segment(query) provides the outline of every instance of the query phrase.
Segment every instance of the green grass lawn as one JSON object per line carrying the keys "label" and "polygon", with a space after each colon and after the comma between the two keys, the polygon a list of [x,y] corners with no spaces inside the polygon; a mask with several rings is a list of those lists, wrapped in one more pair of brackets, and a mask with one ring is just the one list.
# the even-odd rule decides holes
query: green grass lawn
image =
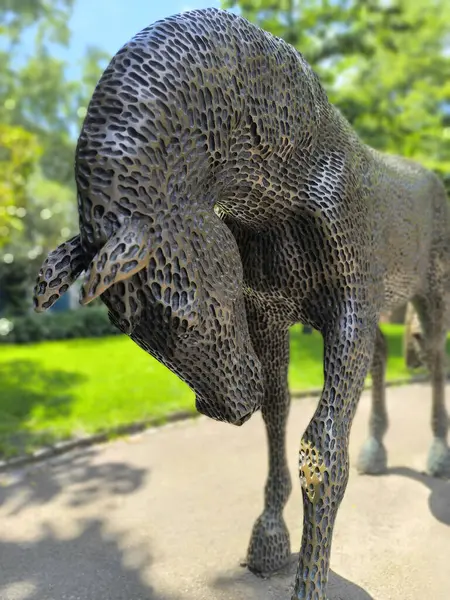
{"label": "green grass lawn", "polygon": [[[194,410],[194,396],[190,389],[167,369],[139,348],[124,335],[110,338],[60,341],[30,345],[0,346],[0,455],[9,456],[33,450],[40,446],[81,434],[93,433],[122,424],[153,417],[163,417],[177,410]],[[293,392],[321,386],[323,382],[322,365],[322,337],[317,333],[303,336],[300,326],[292,329],[291,348],[290,385]],[[402,357],[403,326],[389,325],[383,328],[388,338],[390,352],[388,374],[389,379],[408,376]]]}

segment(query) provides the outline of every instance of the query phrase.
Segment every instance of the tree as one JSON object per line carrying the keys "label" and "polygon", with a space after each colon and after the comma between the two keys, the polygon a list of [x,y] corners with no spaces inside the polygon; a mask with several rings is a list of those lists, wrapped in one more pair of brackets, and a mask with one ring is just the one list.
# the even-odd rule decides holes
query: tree
{"label": "tree", "polygon": [[[76,137],[93,89],[109,57],[97,48],[88,48],[82,62],[80,80],[73,81],[66,77],[66,63],[54,56],[58,48],[67,46],[70,40],[68,23],[74,0],[0,0],[0,30],[3,40],[0,53],[0,163],[0,288],[6,296],[6,310],[16,314],[29,309],[32,282],[43,254],[72,235],[78,226],[73,169]],[[24,51],[25,46],[30,50],[28,56]]]}
{"label": "tree", "polygon": [[[75,0],[0,0],[0,30],[6,41],[6,47],[0,53],[0,122],[21,127],[36,134],[43,149],[41,163],[44,176],[73,187],[73,159],[76,135],[79,129],[85,108],[109,56],[97,48],[88,49],[83,60],[81,80],[73,81],[66,79],[66,63],[53,55],[58,47],[67,47],[70,41],[70,32],[67,24]],[[24,39],[33,40],[30,56],[24,56]]]}
{"label": "tree", "polygon": [[[30,245],[41,247],[61,241],[61,230],[68,231],[66,214],[76,221],[73,209],[74,189],[73,163],[76,137],[90,97],[109,56],[95,47],[87,49],[81,65],[82,76],[79,81],[67,80],[65,62],[52,55],[59,46],[67,46],[70,40],[70,32],[67,25],[75,0],[0,0],[0,30],[6,43],[0,52],[0,124],[0,146],[3,151],[0,164],[0,228],[1,240],[4,244],[14,229],[15,233],[9,241],[18,250],[30,251]],[[25,38],[32,51],[29,57],[24,53],[23,45]],[[21,230],[28,234],[21,244],[19,234]],[[39,216],[43,212],[44,216],[53,215],[46,219]],[[19,217],[26,210],[26,218]]]}
{"label": "tree", "polygon": [[10,240],[14,230],[21,232],[23,228],[23,219],[26,215],[28,200],[27,187],[30,179],[36,168],[41,150],[35,137],[21,128],[0,124],[0,247]]}
{"label": "tree", "polygon": [[53,42],[67,44],[69,37],[69,30],[67,24],[75,0],[0,0],[0,34],[7,39],[11,45],[17,45],[22,41],[24,33],[29,27],[34,27],[38,30],[40,38]]}
{"label": "tree", "polygon": [[332,102],[337,105],[365,141],[376,148],[414,158],[445,176],[450,175],[450,38],[447,24],[450,18],[450,3],[445,0],[305,0],[223,0],[224,8],[239,7],[241,14],[295,46],[303,54],[320,76]]}

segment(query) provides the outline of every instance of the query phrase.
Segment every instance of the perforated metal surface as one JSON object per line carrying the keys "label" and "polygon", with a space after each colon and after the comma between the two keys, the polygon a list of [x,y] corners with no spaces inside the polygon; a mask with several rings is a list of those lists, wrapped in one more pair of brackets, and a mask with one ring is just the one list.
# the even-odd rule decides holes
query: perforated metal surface
{"label": "perforated metal surface", "polygon": [[[447,469],[446,423],[443,399],[444,314],[449,258],[449,225],[444,187],[434,175],[413,162],[382,155],[364,145],[329,101],[314,72],[295,49],[237,16],[210,8],[168,18],[140,32],[114,57],[95,90],[79,140],[76,159],[76,175],[79,197],[80,235],[53,252],[43,266],[36,289],[36,310],[46,310],[84,269],[88,270],[81,300],[84,304],[101,295],[118,327],[188,383],[197,394],[197,409],[216,419],[241,424],[260,406],[267,426],[270,458],[264,511],[254,528],[248,554],[249,568],[266,573],[283,566],[290,554],[289,536],[281,514],[292,487],[285,457],[285,427],[289,404],[287,372],[289,358],[288,327],[300,321],[323,332],[325,385],[317,410],[301,441],[300,477],[304,492],[304,529],[294,598],[321,600],[325,598],[333,525],[348,479],[348,437],[357,402],[373,357],[379,315],[412,298],[423,324],[432,354],[435,441],[442,450],[433,472]],[[374,360],[376,379],[371,437],[363,451],[363,469],[370,473],[374,464],[383,466],[382,434],[386,430],[383,389],[383,345],[379,333]]]}

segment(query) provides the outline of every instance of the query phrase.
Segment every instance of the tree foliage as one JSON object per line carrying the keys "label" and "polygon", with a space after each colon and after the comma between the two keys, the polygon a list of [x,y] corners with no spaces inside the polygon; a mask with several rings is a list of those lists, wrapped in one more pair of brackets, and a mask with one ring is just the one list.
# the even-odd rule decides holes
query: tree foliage
{"label": "tree foliage", "polygon": [[[94,87],[109,57],[98,48],[87,48],[79,66],[80,76],[68,77],[68,66],[62,57],[70,42],[69,20],[75,0],[0,0],[0,34],[3,40],[0,49],[0,293],[7,294],[9,304],[14,303],[13,295],[25,311],[30,303],[24,304],[23,297],[29,298],[32,285],[27,279],[30,273],[34,273],[44,254],[74,233],[78,226],[76,209],[73,168],[76,138]],[[20,288],[21,294],[11,291]]]}
{"label": "tree foliage", "polygon": [[81,79],[73,80],[68,79],[66,62],[55,56],[62,48],[66,48],[70,41],[70,32],[67,26],[74,0],[0,0],[0,31],[7,43],[0,53],[0,122],[18,126],[36,134],[43,149],[41,164],[44,175],[65,185],[73,185],[73,157],[75,138],[83,117],[85,107],[107,59],[108,55],[95,48],[88,48],[81,64]]}
{"label": "tree foliage", "polygon": [[[94,87],[109,57],[97,47],[87,48],[84,56],[80,62],[81,78],[74,80],[67,78],[67,63],[56,55],[70,43],[69,19],[75,0],[0,0],[0,30],[3,40],[0,50],[0,122],[2,126],[0,143],[4,156],[10,156],[13,162],[2,159],[1,167],[12,172],[20,162],[22,168],[31,169],[31,158],[34,154],[33,168],[41,182],[39,191],[53,189],[50,195],[42,196],[52,203],[57,196],[63,199],[67,198],[67,188],[74,190],[73,164],[76,137]],[[15,205],[22,205],[26,185],[18,196],[18,189],[14,189]],[[32,190],[28,189],[28,204],[34,199],[39,203],[35,185]],[[1,203],[6,206],[5,193],[3,189]],[[9,187],[9,178],[3,184]]]}
{"label": "tree foliage", "polygon": [[331,101],[339,107],[365,141],[376,148],[414,158],[437,171],[450,182],[450,29],[450,2],[445,0],[286,0],[222,0],[223,8],[238,7],[242,15],[295,46],[306,58],[321,77]]}
{"label": "tree foliage", "polygon": [[26,214],[26,208],[28,201],[27,185],[35,169],[41,150],[34,136],[21,128],[0,124],[0,245],[5,244],[10,238],[13,230],[23,231],[23,218]]}

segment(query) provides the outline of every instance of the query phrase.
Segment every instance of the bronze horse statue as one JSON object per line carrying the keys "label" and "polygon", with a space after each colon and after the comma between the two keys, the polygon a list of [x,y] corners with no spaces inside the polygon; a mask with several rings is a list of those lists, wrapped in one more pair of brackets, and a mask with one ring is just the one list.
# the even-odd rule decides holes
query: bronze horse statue
{"label": "bronze horse statue", "polygon": [[433,398],[433,439],[428,468],[436,476],[450,473],[444,391],[446,289],[449,281],[450,231],[446,195],[439,178],[414,162],[382,154],[364,145],[338,110],[331,105],[314,71],[293,47],[233,14],[211,8],[169,17],[141,31],[115,55],[97,86],[89,106],[75,154],[80,233],[50,253],[41,270],[35,290],[36,311],[48,309],[84,270],[83,305],[100,296],[118,328],[183,379],[195,391],[197,410],[213,418],[240,426],[260,408],[267,428],[270,461],[263,512],[254,525],[248,552],[248,565],[254,572],[271,573],[284,565],[290,555],[289,535],[282,514],[291,489],[285,446],[285,433],[290,401],[287,378],[289,358],[289,327],[298,322],[317,328],[324,337],[324,387],[317,409],[301,440],[299,462],[304,508],[303,536],[293,599],[325,600],[333,527],[349,476],[348,436],[366,376],[371,368],[374,380],[370,435],[358,465],[365,472],[381,472],[387,464],[382,438],[387,426],[384,391],[386,346],[378,325],[380,315],[411,299],[422,323],[430,361]]}

